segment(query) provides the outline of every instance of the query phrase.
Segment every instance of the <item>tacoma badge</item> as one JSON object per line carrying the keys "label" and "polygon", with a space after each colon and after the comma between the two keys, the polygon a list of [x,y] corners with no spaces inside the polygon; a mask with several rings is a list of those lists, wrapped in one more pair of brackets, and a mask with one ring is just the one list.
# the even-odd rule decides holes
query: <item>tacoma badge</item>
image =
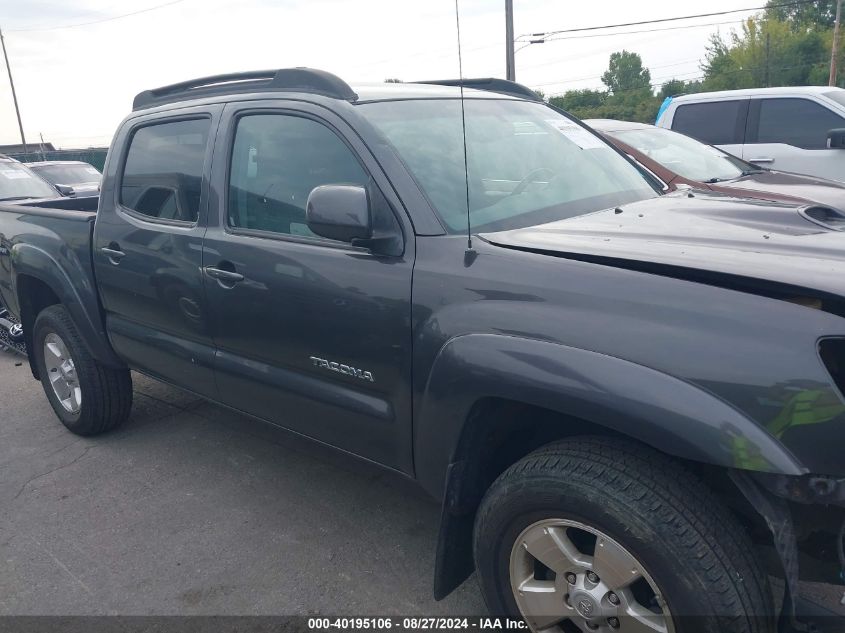
{"label": "tacoma badge", "polygon": [[315,366],[358,378],[372,382],[374,382],[373,374],[369,371],[362,370],[348,365],[312,356],[309,358]]}

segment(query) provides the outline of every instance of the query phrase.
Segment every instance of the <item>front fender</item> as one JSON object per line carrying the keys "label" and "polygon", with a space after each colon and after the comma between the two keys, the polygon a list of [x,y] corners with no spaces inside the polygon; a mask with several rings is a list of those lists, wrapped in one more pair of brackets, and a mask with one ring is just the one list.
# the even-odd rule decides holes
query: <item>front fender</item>
{"label": "front fender", "polygon": [[[469,334],[450,339],[438,353],[430,371],[414,428],[416,472],[421,483],[434,497],[443,497],[447,470],[453,461],[464,425],[474,404],[484,398],[504,398],[556,411],[611,429],[676,457],[731,468],[741,468],[788,475],[801,475],[808,471],[775,437],[728,403],[699,387],[654,369],[607,355],[550,342],[496,334]],[[744,459],[753,454],[753,463]]]}
{"label": "front fender", "polygon": [[89,353],[100,362],[109,366],[120,367],[125,366],[114,353],[108,341],[101,317],[99,301],[93,279],[90,272],[69,249],[62,254],[61,262],[45,250],[28,243],[18,243],[11,248],[11,259],[13,264],[12,293],[16,299],[18,313],[26,304],[26,297],[22,296],[20,279],[24,276],[38,280],[49,287],[69,313]]}

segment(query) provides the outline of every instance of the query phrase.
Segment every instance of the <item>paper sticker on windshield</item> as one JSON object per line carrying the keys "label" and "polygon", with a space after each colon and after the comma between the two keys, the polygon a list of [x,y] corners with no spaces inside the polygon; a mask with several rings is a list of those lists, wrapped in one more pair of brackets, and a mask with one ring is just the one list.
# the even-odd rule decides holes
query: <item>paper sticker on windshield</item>
{"label": "paper sticker on windshield", "polygon": [[606,146],[601,140],[581,127],[574,123],[564,119],[555,119],[553,120],[546,120],[547,123],[556,129],[574,143],[583,149],[596,149],[605,148]]}
{"label": "paper sticker on windshield", "polygon": [[25,179],[32,178],[30,174],[24,171],[16,170],[0,170],[0,174],[9,179]]}

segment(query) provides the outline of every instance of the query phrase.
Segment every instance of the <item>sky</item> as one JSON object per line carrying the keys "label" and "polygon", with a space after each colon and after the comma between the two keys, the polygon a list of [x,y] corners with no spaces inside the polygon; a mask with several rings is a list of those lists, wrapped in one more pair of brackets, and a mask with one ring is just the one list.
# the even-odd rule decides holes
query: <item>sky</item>
{"label": "sky", "polygon": [[[0,20],[11,65],[27,141],[36,144],[40,135],[58,147],[71,148],[107,145],[121,120],[129,113],[134,95],[142,90],[192,78],[228,72],[302,66],[318,68],[338,74],[350,84],[396,78],[406,81],[458,77],[455,0],[169,0],[122,0],[0,0]],[[752,12],[655,25],[571,34],[569,38],[530,45],[516,52],[516,80],[550,95],[577,88],[602,88],[601,78],[612,52],[624,49],[640,53],[656,84],[673,77],[689,79],[701,76],[700,65],[709,36],[716,31],[726,35]],[[643,0],[635,3],[630,0],[514,0],[514,35],[637,21],[760,6],[765,0]],[[459,0],[464,77],[505,77],[505,37],[504,0]],[[10,88],[4,67],[0,66],[0,144],[20,142]],[[674,30],[631,33],[638,30],[670,27]],[[109,19],[132,12],[141,12],[118,19]]]}

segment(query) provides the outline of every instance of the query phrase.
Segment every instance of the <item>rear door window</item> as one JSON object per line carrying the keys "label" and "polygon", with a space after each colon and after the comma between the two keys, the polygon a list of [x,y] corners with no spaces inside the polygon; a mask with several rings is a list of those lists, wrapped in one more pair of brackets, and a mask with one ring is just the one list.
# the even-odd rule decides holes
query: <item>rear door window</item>
{"label": "rear door window", "polygon": [[705,143],[715,145],[740,144],[744,142],[744,127],[748,100],[731,100],[705,103],[685,104],[679,105],[674,115],[672,123],[672,129],[697,139]]}
{"label": "rear door window", "polygon": [[120,202],[124,207],[148,217],[163,220],[196,223],[199,212],[203,168],[211,122],[209,118],[202,118],[153,124],[138,129],[132,136],[121,181]]}
{"label": "rear door window", "polygon": [[827,145],[827,135],[830,130],[845,127],[845,119],[822,105],[808,99],[794,98],[759,99],[759,120],[756,137],[750,142],[763,143],[779,143],[805,149],[825,149]]}

